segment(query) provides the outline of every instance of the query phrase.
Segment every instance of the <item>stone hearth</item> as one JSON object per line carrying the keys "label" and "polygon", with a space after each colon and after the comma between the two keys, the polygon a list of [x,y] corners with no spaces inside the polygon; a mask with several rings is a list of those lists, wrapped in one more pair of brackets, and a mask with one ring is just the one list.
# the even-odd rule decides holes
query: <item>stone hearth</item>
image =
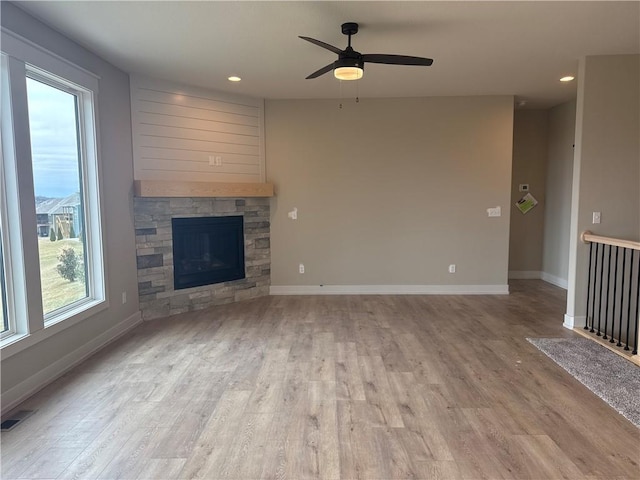
{"label": "stone hearth", "polygon": [[[147,320],[202,309],[214,305],[225,304],[268,295],[270,283],[270,247],[269,198],[155,198],[135,197],[134,204],[139,301],[143,319]],[[246,278],[238,280],[179,290],[173,289],[173,248],[171,222],[172,217],[194,217],[225,216],[242,215],[244,219],[245,258]]]}

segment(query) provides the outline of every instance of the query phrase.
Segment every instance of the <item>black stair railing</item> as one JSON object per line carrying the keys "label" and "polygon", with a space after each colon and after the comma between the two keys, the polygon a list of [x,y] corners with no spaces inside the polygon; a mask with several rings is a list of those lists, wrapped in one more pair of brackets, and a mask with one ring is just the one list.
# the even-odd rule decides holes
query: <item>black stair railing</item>
{"label": "black stair railing", "polygon": [[582,241],[590,244],[589,252],[586,323],[584,329],[626,351],[631,351],[632,356],[638,354],[638,329],[640,310],[640,242],[631,241],[594,235],[589,232],[583,232]]}

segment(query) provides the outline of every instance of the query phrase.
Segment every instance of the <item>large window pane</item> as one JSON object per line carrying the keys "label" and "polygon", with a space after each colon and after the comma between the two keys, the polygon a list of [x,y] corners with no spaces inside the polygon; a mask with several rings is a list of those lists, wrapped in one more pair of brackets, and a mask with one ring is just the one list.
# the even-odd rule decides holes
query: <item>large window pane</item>
{"label": "large window pane", "polygon": [[27,78],[27,90],[36,212],[43,309],[46,316],[88,297],[88,290],[85,278],[85,259],[86,255],[84,211],[82,189],[82,165],[79,144],[78,97],[72,93],[32,78]]}

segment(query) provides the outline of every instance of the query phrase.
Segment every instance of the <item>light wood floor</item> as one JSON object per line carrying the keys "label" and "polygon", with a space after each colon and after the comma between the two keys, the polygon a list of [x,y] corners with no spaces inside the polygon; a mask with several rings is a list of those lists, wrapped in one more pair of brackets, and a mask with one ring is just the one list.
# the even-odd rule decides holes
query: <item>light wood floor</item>
{"label": "light wood floor", "polygon": [[110,346],[20,406],[38,411],[24,423],[2,436],[2,479],[149,479],[198,478],[211,479],[474,479],[489,478],[540,479],[640,479],[639,457],[640,431],[531,345],[524,337],[555,337],[576,335],[561,326],[565,292],[540,281],[514,282],[510,296],[396,296],[270,297],[147,323]]}

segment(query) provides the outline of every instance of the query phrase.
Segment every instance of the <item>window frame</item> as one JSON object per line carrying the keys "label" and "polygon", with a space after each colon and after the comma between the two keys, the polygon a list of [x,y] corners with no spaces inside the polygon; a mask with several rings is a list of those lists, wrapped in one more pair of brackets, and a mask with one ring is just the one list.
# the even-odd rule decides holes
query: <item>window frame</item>
{"label": "window frame", "polygon": [[[4,296],[3,301],[3,313],[8,328],[4,331],[0,332],[0,341],[1,341],[16,334],[15,317],[15,312],[13,308],[13,293],[11,283],[6,280],[12,277],[11,272],[11,260],[10,249],[7,232],[3,226],[4,221],[7,217],[6,203],[6,189],[1,187],[0,192],[0,282],[2,286],[1,292]],[[2,148],[2,139],[0,136],[0,186],[4,186],[4,158]]]}
{"label": "window frame", "polygon": [[[7,238],[3,238],[9,320],[14,322],[13,331],[0,337],[0,347],[3,357],[10,356],[94,315],[108,307],[107,274],[105,250],[105,235],[101,189],[101,165],[98,132],[98,95],[99,77],[2,27],[1,45],[3,60],[2,85],[2,175],[0,187],[2,191],[2,230]],[[77,96],[76,102],[84,223],[85,252],[87,267],[86,277],[88,296],[45,315],[43,311],[39,258],[31,252],[37,252],[36,218],[26,84],[27,76]]]}

